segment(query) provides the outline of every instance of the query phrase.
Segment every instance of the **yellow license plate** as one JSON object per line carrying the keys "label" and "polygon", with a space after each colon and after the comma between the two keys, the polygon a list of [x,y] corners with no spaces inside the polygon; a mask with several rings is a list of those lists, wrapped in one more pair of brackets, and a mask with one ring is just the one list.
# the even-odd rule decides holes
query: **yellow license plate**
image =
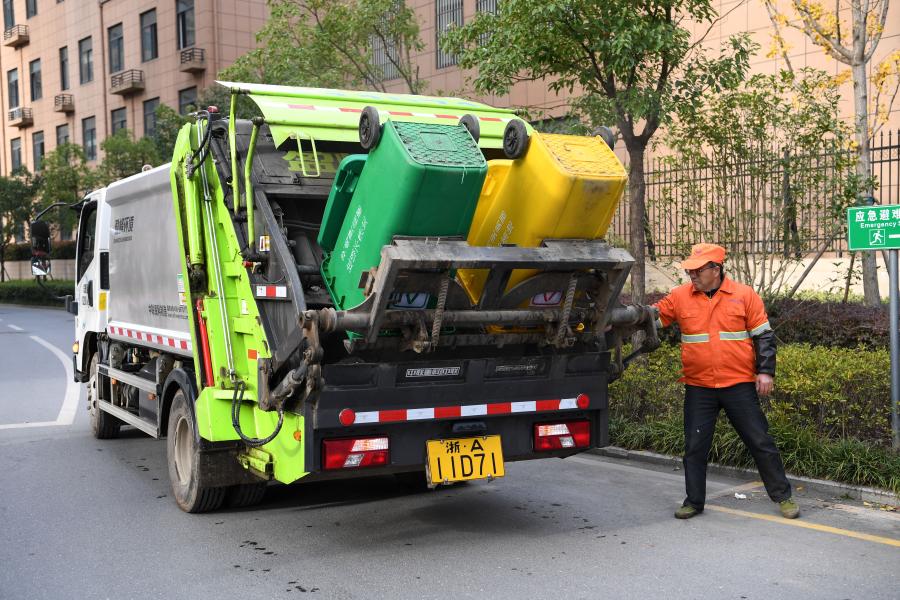
{"label": "yellow license plate", "polygon": [[500,435],[473,438],[434,440],[427,440],[426,445],[428,464],[428,479],[430,484],[435,485],[459,481],[503,477],[505,473]]}

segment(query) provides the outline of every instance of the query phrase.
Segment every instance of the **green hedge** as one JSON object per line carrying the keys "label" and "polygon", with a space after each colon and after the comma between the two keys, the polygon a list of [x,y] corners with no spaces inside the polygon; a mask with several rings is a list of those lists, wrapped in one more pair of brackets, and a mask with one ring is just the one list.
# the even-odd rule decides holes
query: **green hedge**
{"label": "green hedge", "polygon": [[0,283],[0,303],[36,305],[59,307],[64,307],[64,301],[55,297],[73,294],[75,282],[66,280],[51,280],[44,283],[44,289],[33,280],[17,280]]}
{"label": "green hedge", "polygon": [[[890,449],[891,423],[889,372],[889,353],[886,349],[866,350],[791,344],[779,347],[775,393],[762,403],[788,470],[796,474],[900,490],[900,456]],[[680,372],[680,347],[665,344],[651,355],[632,364],[621,378],[610,386],[611,433],[612,443],[623,447],[679,455],[683,452],[683,385],[677,382]],[[712,452],[712,461],[739,466],[752,466],[752,459],[732,428],[722,418],[724,422],[718,428]]]}
{"label": "green hedge", "polygon": [[[770,430],[780,451],[787,471],[793,474],[885,489],[900,495],[900,455],[887,448],[853,439],[829,440],[817,436],[809,429],[802,428],[782,417],[770,416]],[[611,419],[610,436],[612,444],[634,450],[648,450],[659,453],[679,456],[683,454],[683,420],[681,416],[670,415],[640,423],[618,416]],[[754,468],[753,459],[733,428],[722,417],[716,429],[709,460],[720,464]]]}

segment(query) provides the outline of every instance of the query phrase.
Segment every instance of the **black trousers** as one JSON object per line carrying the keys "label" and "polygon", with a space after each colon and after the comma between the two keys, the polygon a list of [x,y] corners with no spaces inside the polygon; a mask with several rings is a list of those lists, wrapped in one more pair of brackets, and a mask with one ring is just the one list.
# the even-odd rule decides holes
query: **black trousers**
{"label": "black trousers", "polygon": [[684,504],[702,510],[705,504],[707,463],[719,410],[724,408],[726,415],[753,456],[769,497],[776,503],[791,498],[791,487],[786,477],[781,457],[772,437],[768,432],[768,423],[761,409],[754,383],[743,383],[725,388],[709,388],[686,385],[684,408],[685,444],[684,465],[687,497]]}

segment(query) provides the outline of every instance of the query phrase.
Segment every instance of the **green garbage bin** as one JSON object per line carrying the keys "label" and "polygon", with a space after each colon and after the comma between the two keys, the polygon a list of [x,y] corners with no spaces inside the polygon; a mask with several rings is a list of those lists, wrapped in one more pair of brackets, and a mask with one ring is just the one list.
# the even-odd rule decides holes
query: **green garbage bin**
{"label": "green garbage bin", "polygon": [[323,278],[337,309],[349,309],[362,303],[365,298],[361,284],[362,274],[379,264],[381,248],[397,235],[416,236],[464,236],[468,233],[487,170],[487,164],[476,142],[464,126],[390,121],[385,122],[379,143],[366,155],[350,155],[342,161],[329,196],[318,238],[325,255],[322,267]]}

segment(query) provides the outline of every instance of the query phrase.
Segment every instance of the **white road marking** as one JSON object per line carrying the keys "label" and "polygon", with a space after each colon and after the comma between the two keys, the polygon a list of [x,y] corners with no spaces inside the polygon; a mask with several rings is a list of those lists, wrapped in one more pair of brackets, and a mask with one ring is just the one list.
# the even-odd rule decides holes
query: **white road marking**
{"label": "white road marking", "polygon": [[23,331],[23,329],[17,326],[12,324],[8,324],[8,327],[14,330],[15,331]]}
{"label": "white road marking", "polygon": [[80,387],[74,380],[74,373],[71,358],[67,356],[59,349],[40,337],[32,335],[31,339],[51,351],[62,364],[66,374],[66,390],[64,400],[57,417],[55,421],[49,422],[40,422],[5,424],[0,424],[0,430],[9,429],[19,429],[52,426],[67,426],[73,424],[80,395]]}

